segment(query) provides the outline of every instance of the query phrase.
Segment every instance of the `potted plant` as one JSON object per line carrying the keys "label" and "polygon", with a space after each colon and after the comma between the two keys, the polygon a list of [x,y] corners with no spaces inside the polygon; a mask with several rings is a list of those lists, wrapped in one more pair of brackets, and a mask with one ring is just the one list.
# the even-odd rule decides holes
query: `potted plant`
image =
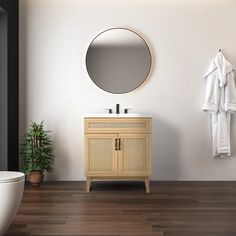
{"label": "potted plant", "polygon": [[43,121],[39,124],[32,122],[28,131],[23,141],[20,146],[20,154],[23,160],[23,169],[22,167],[23,172],[27,174],[29,182],[33,185],[39,185],[43,180],[43,176],[44,171],[50,171],[52,168],[54,156],[53,153],[53,148],[51,138],[49,134],[50,131],[44,131],[44,125]]}

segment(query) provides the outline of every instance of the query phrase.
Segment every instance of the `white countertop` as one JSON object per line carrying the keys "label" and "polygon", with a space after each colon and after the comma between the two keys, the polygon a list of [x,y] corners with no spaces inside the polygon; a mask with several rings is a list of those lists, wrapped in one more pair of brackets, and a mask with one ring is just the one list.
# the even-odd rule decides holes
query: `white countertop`
{"label": "white countertop", "polygon": [[139,117],[142,118],[149,118],[153,116],[143,113],[130,113],[126,114],[122,113],[123,114],[119,114],[111,113],[113,114],[105,113],[87,113],[89,114],[85,114],[84,117],[87,118],[91,117],[96,118],[117,118],[121,117],[122,118],[127,118],[125,117],[130,118],[128,117],[133,118]]}

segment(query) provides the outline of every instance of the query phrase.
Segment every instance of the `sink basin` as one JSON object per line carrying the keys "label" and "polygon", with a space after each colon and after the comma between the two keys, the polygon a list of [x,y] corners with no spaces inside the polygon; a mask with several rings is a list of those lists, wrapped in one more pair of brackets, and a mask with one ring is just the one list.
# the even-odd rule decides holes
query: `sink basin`
{"label": "sink basin", "polygon": [[89,113],[84,116],[85,117],[90,118],[88,117],[94,118],[98,117],[103,118],[115,118],[119,117],[124,118],[132,117],[130,118],[134,117],[143,117],[143,118],[147,117],[151,117],[150,115],[143,113],[133,113],[123,114],[125,113],[118,114],[112,113],[114,114],[104,113]]}

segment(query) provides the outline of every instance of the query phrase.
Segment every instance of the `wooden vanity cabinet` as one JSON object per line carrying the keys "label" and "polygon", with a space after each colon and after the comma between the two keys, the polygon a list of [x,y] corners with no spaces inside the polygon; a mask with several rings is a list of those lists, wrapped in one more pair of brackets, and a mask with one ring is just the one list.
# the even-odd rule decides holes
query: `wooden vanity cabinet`
{"label": "wooden vanity cabinet", "polygon": [[85,175],[87,179],[86,190],[89,193],[91,181],[104,180],[141,180],[145,182],[146,192],[149,192],[149,178],[151,174],[151,118],[84,118],[85,142]]}

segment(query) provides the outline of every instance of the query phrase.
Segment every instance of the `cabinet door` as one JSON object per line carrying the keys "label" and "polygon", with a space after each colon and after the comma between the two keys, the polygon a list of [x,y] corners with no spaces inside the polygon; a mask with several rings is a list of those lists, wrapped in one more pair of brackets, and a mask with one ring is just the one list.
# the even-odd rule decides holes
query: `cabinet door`
{"label": "cabinet door", "polygon": [[118,138],[119,142],[118,161],[119,171],[119,175],[122,176],[149,176],[150,174],[150,135],[148,134],[119,134]]}
{"label": "cabinet door", "polygon": [[117,134],[86,134],[85,137],[85,175],[88,176],[113,176],[117,175],[117,152],[115,147],[117,138]]}

